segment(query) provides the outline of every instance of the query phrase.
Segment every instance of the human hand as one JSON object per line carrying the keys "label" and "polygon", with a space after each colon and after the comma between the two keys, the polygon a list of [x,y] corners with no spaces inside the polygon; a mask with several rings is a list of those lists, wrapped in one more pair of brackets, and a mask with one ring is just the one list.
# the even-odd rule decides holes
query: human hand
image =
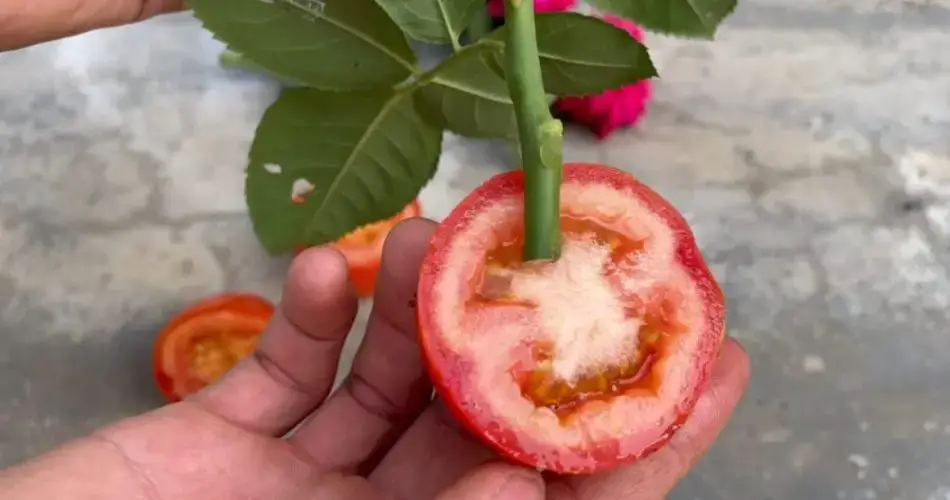
{"label": "human hand", "polygon": [[153,17],[159,14],[181,10],[184,6],[184,0],[4,0],[0,12],[0,51],[19,48],[38,43],[57,39],[95,29],[137,22]]}
{"label": "human hand", "polygon": [[348,283],[344,258],[334,250],[319,247],[300,254],[291,266],[282,304],[261,340],[258,351],[215,384],[185,401],[118,423],[40,459],[0,475],[0,487],[5,499],[174,499],[178,500],[241,499],[295,500],[300,499],[512,499],[597,500],[663,498],[714,440],[742,395],[748,376],[748,358],[735,341],[725,342],[710,383],[689,420],[667,446],[632,466],[599,475],[566,477],[548,476],[501,460],[458,427],[438,401],[433,402],[416,337],[413,299],[420,265],[435,223],[415,218],[396,227],[386,242],[378,290],[364,340],[344,385],[325,400],[333,382],[342,345],[358,307]]}

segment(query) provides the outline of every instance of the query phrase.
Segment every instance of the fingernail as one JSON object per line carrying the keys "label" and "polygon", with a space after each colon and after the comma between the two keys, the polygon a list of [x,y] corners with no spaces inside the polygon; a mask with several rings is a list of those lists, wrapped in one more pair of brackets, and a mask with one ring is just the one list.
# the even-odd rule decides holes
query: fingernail
{"label": "fingernail", "polygon": [[499,490],[494,498],[498,500],[528,500],[543,499],[543,487],[539,477],[525,474],[512,474]]}

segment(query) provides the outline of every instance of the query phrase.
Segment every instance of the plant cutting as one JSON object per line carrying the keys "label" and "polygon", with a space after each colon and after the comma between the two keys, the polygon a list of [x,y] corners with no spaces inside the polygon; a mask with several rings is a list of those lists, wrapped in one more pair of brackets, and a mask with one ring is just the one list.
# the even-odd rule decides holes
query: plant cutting
{"label": "plant cutting", "polygon": [[274,306],[266,299],[250,293],[230,292],[202,300],[186,308],[174,317],[160,332],[153,347],[153,371],[156,384],[163,397],[170,402],[179,401],[217,380],[241,360],[253,352],[261,334],[274,313]]}
{"label": "plant cutting", "polygon": [[[414,200],[436,172],[444,132],[513,141],[519,145],[521,168],[495,176],[461,202],[439,227],[421,270],[417,301],[420,342],[433,380],[443,401],[476,437],[514,461],[561,473],[591,473],[635,460],[660,447],[687,417],[708,376],[724,331],[723,295],[705,265],[685,220],[662,197],[623,172],[604,165],[562,164],[563,125],[549,111],[550,97],[585,97],[613,90],[657,76],[645,47],[625,29],[598,17],[569,12],[536,13],[531,0],[504,0],[504,25],[488,33],[472,32],[486,4],[480,0],[191,0],[188,4],[211,32],[244,60],[296,85],[285,89],[263,116],[250,149],[245,194],[254,232],[271,254],[335,242],[358,227],[392,218]],[[719,23],[735,8],[735,0],[590,0],[598,10],[658,32],[711,39]],[[432,68],[421,68],[412,47],[420,43],[449,45],[453,53]]]}

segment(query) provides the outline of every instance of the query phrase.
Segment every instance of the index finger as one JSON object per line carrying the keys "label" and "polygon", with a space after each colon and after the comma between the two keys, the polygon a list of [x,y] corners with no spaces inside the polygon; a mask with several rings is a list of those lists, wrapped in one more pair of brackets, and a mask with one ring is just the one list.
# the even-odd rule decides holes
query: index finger
{"label": "index finger", "polygon": [[402,222],[392,230],[385,242],[379,280],[365,338],[356,355],[351,371],[343,385],[308,421],[295,431],[291,441],[327,469],[350,471],[371,466],[374,461],[429,402],[432,390],[427,378],[416,336],[414,299],[420,267],[436,223],[416,217]]}
{"label": "index finger", "polygon": [[341,349],[359,306],[347,280],[347,264],[341,253],[329,248],[312,248],[298,255],[291,264],[279,309],[263,334],[255,354],[241,362],[218,382],[195,395],[192,400],[241,427],[270,435],[282,434],[294,426],[323,401],[331,388],[337,369]]}

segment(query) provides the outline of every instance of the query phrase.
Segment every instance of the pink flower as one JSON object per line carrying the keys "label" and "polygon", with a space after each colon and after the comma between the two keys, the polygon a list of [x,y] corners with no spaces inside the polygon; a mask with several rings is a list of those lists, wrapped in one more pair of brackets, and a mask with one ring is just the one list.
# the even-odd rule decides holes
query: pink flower
{"label": "pink flower", "polygon": [[[570,10],[575,6],[577,0],[534,0],[535,4],[535,13],[559,12]],[[488,0],[487,5],[488,12],[490,16],[498,18],[504,17],[504,0]]]}
{"label": "pink flower", "polygon": [[[563,97],[556,100],[553,105],[556,111],[575,122],[589,127],[600,140],[606,139],[617,129],[631,126],[638,122],[644,114],[652,95],[650,80],[644,80],[616,89],[606,91],[600,94],[580,97]],[[642,41],[642,33],[636,25],[623,19],[608,16],[603,19],[612,25],[625,29],[638,41]]]}

